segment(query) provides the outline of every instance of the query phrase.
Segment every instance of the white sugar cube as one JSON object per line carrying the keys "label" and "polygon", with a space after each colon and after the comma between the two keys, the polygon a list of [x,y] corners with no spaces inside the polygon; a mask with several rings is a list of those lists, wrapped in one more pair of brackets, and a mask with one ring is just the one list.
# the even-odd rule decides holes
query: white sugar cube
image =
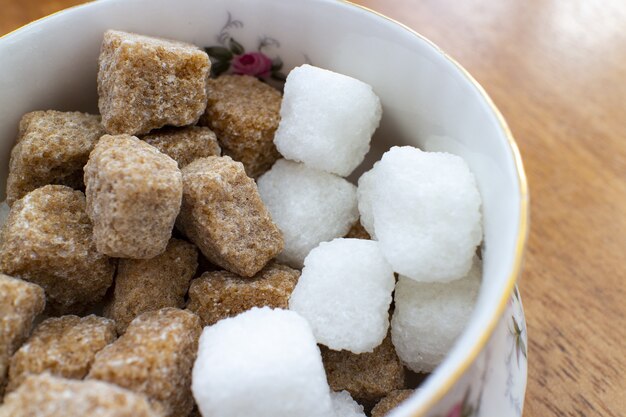
{"label": "white sugar cube", "polygon": [[262,417],[328,417],[332,412],[332,403],[319,349],[307,321],[293,311],[265,308],[254,308],[235,317],[222,320],[214,325],[205,327],[199,341],[198,356],[193,368],[192,381],[192,391],[202,416],[239,417],[255,416]]}
{"label": "white sugar cube", "polygon": [[371,137],[379,124],[382,113],[380,101],[369,85],[351,77],[309,65],[304,65],[292,69],[287,78],[280,112],[281,120],[275,135],[274,142],[279,152],[288,159],[302,162],[312,167],[342,176],[348,176],[363,160],[365,155],[369,150]]}
{"label": "white sugar cube", "polygon": [[318,342],[336,350],[348,350],[354,353],[370,352],[383,341],[389,326],[388,311],[395,282],[392,269],[382,255],[377,242],[369,240],[341,238],[322,243],[308,254],[304,262],[304,269],[289,301],[289,308],[299,313],[309,321]]}
{"label": "white sugar cube", "polygon": [[278,261],[300,269],[308,253],[321,242],[346,235],[358,218],[356,187],[344,179],[329,173],[306,167],[305,165],[282,159],[273,164],[273,168],[258,179],[258,188],[261,198],[270,212],[273,220],[283,233],[284,241],[284,250],[278,257]]}
{"label": "white sugar cube", "polygon": [[467,276],[461,279],[445,283],[421,283],[400,275],[394,294],[395,308],[391,324],[391,335],[397,354],[407,367],[416,372],[431,372],[443,359],[465,327],[474,308],[481,280],[482,270],[482,262],[475,256],[472,267]]}
{"label": "white sugar cube", "polygon": [[430,282],[445,282],[461,278],[468,272],[476,248],[482,239],[481,212],[481,200],[474,177],[466,163],[459,157],[451,154],[423,152],[415,147],[392,147],[374,167],[359,180],[359,207],[366,230],[373,234],[380,243],[381,250],[395,271],[417,281]]}
{"label": "white sugar cube", "polygon": [[362,405],[358,404],[352,397],[349,392],[345,391],[341,391],[339,392],[332,392],[331,395],[332,403],[335,414],[335,417],[365,417],[364,409]]}
{"label": "white sugar cube", "polygon": [[374,228],[373,205],[373,200],[375,197],[374,189],[375,183],[375,175],[377,162],[371,170],[362,174],[358,181],[357,197],[358,203],[358,208],[360,215],[360,221],[362,225],[371,237],[372,239],[376,239],[376,236]]}

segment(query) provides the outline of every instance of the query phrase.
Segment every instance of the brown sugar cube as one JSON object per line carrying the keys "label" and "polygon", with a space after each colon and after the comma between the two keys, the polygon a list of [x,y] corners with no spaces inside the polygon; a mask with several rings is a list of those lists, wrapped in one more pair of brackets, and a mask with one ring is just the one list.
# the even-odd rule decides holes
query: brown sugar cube
{"label": "brown sugar cube", "polygon": [[194,245],[178,239],[171,239],[165,251],[161,254],[148,260],[123,259],[119,260],[112,300],[105,308],[105,315],[115,320],[118,333],[122,334],[133,319],[144,312],[156,310],[166,307],[184,307],[184,301],[190,282],[197,268],[197,250]]}
{"label": "brown sugar cube", "polygon": [[195,274],[194,278],[196,278],[202,275],[203,273],[208,272],[220,271],[222,269],[212,263],[200,252],[198,258],[198,267]]}
{"label": "brown sugar cube", "polygon": [[369,234],[365,229],[359,220],[352,226],[345,238],[353,238],[358,239],[371,240],[371,236]]}
{"label": "brown sugar cube", "polygon": [[47,371],[54,375],[75,379],[81,379],[86,375],[97,352],[116,338],[115,325],[113,321],[105,318],[92,315],[82,318],[72,315],[68,315],[60,317],[50,318],[38,325],[31,336],[21,348],[17,350],[11,359],[7,392],[15,390],[29,374],[39,374]]}
{"label": "brown sugar cube", "polygon": [[147,312],[134,319],[128,327],[125,334],[112,344],[107,346],[97,354],[88,377],[114,383],[120,386],[146,395],[155,409],[163,412],[164,416],[177,417],[185,417],[191,412],[193,405],[191,390],[191,374],[201,331],[200,320],[195,314],[174,308],[165,308],[160,310]]}
{"label": "brown sugar cube", "polygon": [[110,30],[105,33],[99,59],[98,86],[99,99],[98,104],[104,126],[109,134],[141,134],[167,125],[174,126],[182,126],[195,124],[205,110],[207,99],[207,83],[210,67],[208,55],[197,47],[186,43],[118,31]]}
{"label": "brown sugar cube", "polygon": [[6,396],[5,402],[0,408],[0,417],[128,417],[162,417],[153,410],[144,396],[108,383],[97,381],[77,381],[54,376],[45,373],[27,377],[17,390]]}
{"label": "brown sugar cube", "polygon": [[396,390],[389,392],[389,394],[377,403],[374,407],[371,412],[371,417],[383,417],[413,394],[414,390],[408,389],[404,389],[400,390]]}
{"label": "brown sugar cube", "polygon": [[222,319],[235,316],[254,307],[267,307],[288,309],[288,301],[300,275],[300,271],[272,262],[251,278],[244,278],[227,271],[207,272],[200,277],[192,281],[189,291],[189,302],[187,308],[195,313],[201,318],[203,326],[212,325]]}
{"label": "brown sugar cube", "polygon": [[152,146],[134,137],[126,135],[111,136],[106,134],[100,140],[92,152],[84,170],[86,188],[87,212],[93,223],[94,237],[98,251],[113,257],[141,259],[151,259],[164,251],[171,236],[172,229],[180,208],[182,193],[182,175],[175,161]]}
{"label": "brown sugar cube", "polygon": [[273,142],[275,132],[280,120],[280,109],[282,98],[279,91],[251,76],[243,75],[224,75],[214,79],[210,79],[208,85],[208,99],[206,111],[200,120],[199,124],[211,127],[216,133],[225,155],[231,156],[235,160],[242,162],[248,175],[255,178],[267,171],[280,156]]}
{"label": "brown sugar cube", "polygon": [[387,335],[383,342],[370,353],[355,354],[348,351],[333,351],[321,345],[322,358],[329,384],[333,391],[347,390],[356,401],[369,408],[376,404],[379,400],[390,392],[404,387],[405,371],[391,341],[391,337]]}
{"label": "brown sugar cube", "polygon": [[40,286],[25,281],[0,274],[0,400],[1,400],[5,384],[10,358],[27,337],[30,332],[34,318],[43,311],[45,304],[45,296],[44,291]]}
{"label": "brown sugar cube", "polygon": [[267,209],[261,199],[255,182],[246,175],[242,164],[227,157],[210,157],[198,159],[183,169],[183,201],[177,223],[178,228],[192,241],[196,244],[209,261],[241,276],[252,277],[283,249],[284,244],[281,232],[273,222]]}
{"label": "brown sugar cube", "polygon": [[166,128],[160,129],[140,138],[163,153],[169,156],[178,163],[180,169],[192,162],[196,159],[204,157],[221,155],[221,149],[216,138],[215,133],[206,127],[191,126],[182,128]]}
{"label": "brown sugar cube", "polygon": [[195,404],[192,410],[189,414],[188,417],[202,417],[198,408]]}
{"label": "brown sugar cube", "polygon": [[85,307],[102,299],[113,280],[114,264],[110,258],[98,252],[93,240],[91,223],[85,210],[86,203],[83,193],[62,185],[47,185],[33,191],[14,203],[7,220],[0,233],[0,270],[4,273],[35,283],[44,288],[49,306],[56,312],[80,311]]}
{"label": "brown sugar cube", "polygon": [[98,116],[77,112],[38,111],[25,114],[20,122],[18,139],[11,153],[7,183],[7,201],[10,206],[29,192],[44,185],[53,184],[65,185],[77,189],[83,188],[83,168],[87,161],[91,151],[100,137],[105,133]]}

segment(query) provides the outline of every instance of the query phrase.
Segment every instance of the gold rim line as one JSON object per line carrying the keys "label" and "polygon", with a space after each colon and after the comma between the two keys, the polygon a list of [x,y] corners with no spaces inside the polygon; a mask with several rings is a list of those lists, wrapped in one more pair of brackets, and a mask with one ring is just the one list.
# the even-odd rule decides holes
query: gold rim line
{"label": "gold rim line", "polygon": [[[413,29],[402,23],[381,13],[364,6],[354,3],[349,0],[337,0],[340,2],[374,15],[397,25],[428,44],[456,67],[461,73],[476,89],[496,116],[498,122],[504,133],[514,160],[518,183],[520,189],[519,228],[515,246],[515,256],[510,274],[505,285],[504,295],[499,301],[495,314],[484,329],[477,342],[470,350],[466,358],[452,373],[451,378],[438,388],[433,395],[427,398],[423,405],[411,412],[413,417],[422,417],[449,392],[452,387],[465,373],[474,362],[489,340],[505,309],[507,302],[519,277],[528,234],[529,214],[529,204],[528,185],[519,148],[508,125],[503,116],[483,87],[464,67],[433,42]],[[91,0],[81,4],[57,11],[21,26],[1,36],[1,40],[25,28],[64,12],[94,4],[97,0]]]}
{"label": "gold rim line", "polygon": [[442,385],[435,388],[435,393],[426,399],[423,404],[411,412],[413,417],[422,417],[451,390],[453,386],[466,372],[476,359],[486,345],[500,320],[520,274],[528,234],[529,214],[529,199],[527,179],[518,145],[505,119],[491,98],[479,82],[458,62],[433,42],[413,29],[402,23],[381,13],[362,5],[354,3],[349,0],[337,0],[350,6],[357,8],[393,23],[399,26],[431,46],[456,67],[461,73],[476,89],[493,112],[504,133],[510,148],[516,170],[518,185],[520,190],[519,227],[515,245],[515,253],[512,268],[505,285],[505,291],[498,303],[495,314],[490,320],[478,339],[477,343],[471,347],[465,359],[452,373],[451,377]]}

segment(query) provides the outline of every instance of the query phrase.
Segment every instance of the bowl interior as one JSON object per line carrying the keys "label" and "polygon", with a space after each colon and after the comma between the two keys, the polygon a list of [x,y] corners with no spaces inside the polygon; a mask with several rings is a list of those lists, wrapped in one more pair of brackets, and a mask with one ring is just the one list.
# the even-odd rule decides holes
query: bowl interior
{"label": "bowl interior", "polygon": [[526,193],[522,168],[506,126],[488,98],[466,73],[433,44],[405,28],[371,12],[343,2],[318,0],[287,2],[280,0],[133,0],[108,0],[87,4],[39,21],[0,39],[0,92],[0,193],[4,193],[10,151],[14,142],[20,117],[27,111],[46,109],[97,111],[96,79],[99,48],[104,30],[111,28],[187,41],[202,46],[219,45],[224,33],[234,38],[248,51],[257,50],[264,41],[263,51],[284,61],[283,72],[306,62],[356,77],[372,85],[383,102],[383,120],[373,142],[372,151],[355,176],[367,169],[391,146],[408,144],[427,150],[443,150],[463,156],[475,174],[483,200],[484,232],[484,276],[477,306],[466,330],[444,362],[400,412],[414,415],[441,396],[482,346],[502,309],[518,270],[525,235]]}

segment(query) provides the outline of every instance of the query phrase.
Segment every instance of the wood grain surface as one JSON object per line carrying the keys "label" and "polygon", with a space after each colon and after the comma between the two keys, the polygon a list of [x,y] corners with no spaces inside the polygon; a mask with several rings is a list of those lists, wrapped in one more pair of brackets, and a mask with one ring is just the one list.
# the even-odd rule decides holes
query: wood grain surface
{"label": "wood grain surface", "polygon": [[[507,119],[518,142],[525,164],[531,190],[531,231],[521,286],[528,321],[529,343],[529,381],[524,415],[528,417],[561,416],[626,416],[626,0],[357,0],[362,4],[398,20],[430,38],[467,68],[488,91]],[[0,0],[0,33],[4,33],[59,9],[80,3],[76,0]]]}

